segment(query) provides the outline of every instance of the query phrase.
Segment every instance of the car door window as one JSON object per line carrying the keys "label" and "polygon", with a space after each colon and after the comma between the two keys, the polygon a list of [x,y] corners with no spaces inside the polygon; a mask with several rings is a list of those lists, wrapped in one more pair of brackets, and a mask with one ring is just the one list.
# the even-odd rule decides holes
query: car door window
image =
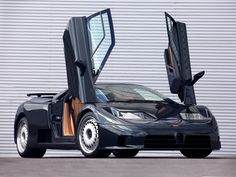
{"label": "car door window", "polygon": [[114,45],[114,36],[112,22],[110,15],[110,11],[109,10],[105,10],[93,15],[89,17],[88,18],[88,33],[90,45],[90,50],[92,63],[93,71],[94,75],[96,76],[99,74],[103,67]]}

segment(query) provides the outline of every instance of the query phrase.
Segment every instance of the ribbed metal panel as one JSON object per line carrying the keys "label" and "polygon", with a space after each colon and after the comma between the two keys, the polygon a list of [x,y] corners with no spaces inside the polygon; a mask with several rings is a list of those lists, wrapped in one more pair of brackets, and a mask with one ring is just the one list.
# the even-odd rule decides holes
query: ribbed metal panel
{"label": "ribbed metal panel", "polygon": [[[236,37],[236,0],[183,0],[179,1],[151,0],[140,1],[136,0],[73,0],[64,1],[60,0],[36,0],[32,1],[24,0],[0,0],[0,155],[16,155],[16,150],[13,140],[13,123],[17,106],[27,98],[26,93],[39,91],[46,92],[60,91],[67,87],[62,41],[62,35],[68,21],[71,16],[87,15],[106,8],[111,8],[116,36],[116,45],[105,67],[100,76],[99,81],[106,82],[128,82],[142,84],[153,88],[177,100],[169,91],[163,56],[163,52],[167,45],[167,39],[164,16],[164,11],[170,12],[176,19],[187,23],[189,42],[193,74],[205,69],[206,75],[195,85],[198,104],[207,105],[215,115],[219,123],[222,143],[222,150],[213,154],[218,155],[236,155]],[[50,151],[49,154],[75,154],[78,152],[58,151]]]}

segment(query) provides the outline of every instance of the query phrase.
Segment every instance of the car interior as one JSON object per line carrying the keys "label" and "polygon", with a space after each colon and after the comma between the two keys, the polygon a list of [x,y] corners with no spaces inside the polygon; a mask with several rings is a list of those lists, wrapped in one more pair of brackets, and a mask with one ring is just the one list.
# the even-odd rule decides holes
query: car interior
{"label": "car interior", "polygon": [[79,112],[83,109],[84,105],[83,102],[82,104],[78,98],[69,98],[68,100],[66,97],[64,102],[63,109],[63,136],[74,136],[75,134],[75,124],[77,121],[78,116]]}
{"label": "car interior", "polygon": [[51,111],[52,115],[51,116],[52,120],[54,123],[55,127],[54,127],[57,131],[58,132],[58,136],[62,137],[63,136],[75,136],[75,126],[78,126],[74,123],[78,121],[77,120],[79,112],[84,108],[84,104],[80,102],[79,98],[73,97],[69,94],[68,95],[68,90],[66,90],[54,96],[52,100],[53,104],[51,104]]}

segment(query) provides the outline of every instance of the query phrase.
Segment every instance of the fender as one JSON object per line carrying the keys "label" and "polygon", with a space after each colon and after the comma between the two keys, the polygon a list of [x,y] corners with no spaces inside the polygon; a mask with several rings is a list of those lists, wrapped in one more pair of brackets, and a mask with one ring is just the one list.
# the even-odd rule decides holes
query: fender
{"label": "fender", "polygon": [[78,118],[76,124],[76,126],[77,128],[82,118],[86,113],[91,112],[95,114],[96,116],[97,118],[98,116],[97,117],[96,113],[97,115],[95,105],[93,105],[87,104],[89,105],[85,105],[85,106],[80,112],[78,115]]}
{"label": "fender", "polygon": [[49,101],[48,103],[39,104],[41,103],[34,103],[30,100],[25,102],[18,107],[17,112],[15,117],[14,128],[14,142],[16,143],[17,126],[21,118],[25,117],[30,125],[29,130],[29,132],[31,139],[29,143],[33,146],[37,144],[39,130],[44,129],[49,129],[48,108]]}
{"label": "fender", "polygon": [[[99,110],[102,108],[98,109],[99,108],[95,105],[89,104],[85,106],[81,111],[78,116],[78,120],[77,125],[78,125],[83,116],[87,113],[90,112],[94,113],[95,117],[96,115],[97,121],[98,123],[102,123],[103,124],[105,120],[104,119],[104,118],[99,115]],[[117,117],[113,117],[112,122],[114,123],[115,121],[118,125],[120,122],[119,120],[116,121],[113,119]],[[106,114],[106,111],[102,112],[104,113],[105,112]],[[123,121],[122,123],[124,123]]]}

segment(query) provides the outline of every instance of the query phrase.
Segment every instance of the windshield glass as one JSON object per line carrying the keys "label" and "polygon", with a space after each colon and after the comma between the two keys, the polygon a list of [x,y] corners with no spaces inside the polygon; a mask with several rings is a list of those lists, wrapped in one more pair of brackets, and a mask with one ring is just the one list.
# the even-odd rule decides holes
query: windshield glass
{"label": "windshield glass", "polygon": [[144,86],[139,85],[123,84],[113,84],[107,85],[103,84],[105,85],[97,85],[95,86],[96,90],[96,95],[99,102],[119,101],[163,101],[166,97],[156,91],[153,90]]}

